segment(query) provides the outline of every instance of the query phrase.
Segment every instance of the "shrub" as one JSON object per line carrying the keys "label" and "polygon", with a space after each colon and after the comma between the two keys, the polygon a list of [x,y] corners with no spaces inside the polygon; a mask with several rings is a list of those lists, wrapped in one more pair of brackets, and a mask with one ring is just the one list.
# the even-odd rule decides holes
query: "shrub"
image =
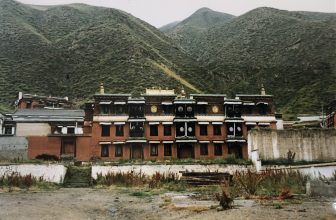
{"label": "shrub", "polygon": [[97,176],[96,184],[100,184],[109,186],[111,185],[134,186],[142,186],[147,185],[147,183],[150,188],[155,188],[160,187],[164,184],[172,182],[176,183],[179,179],[178,175],[174,173],[170,172],[163,174],[157,172],[151,176],[146,175],[140,171],[141,172],[137,173],[133,171],[130,171],[126,173],[119,172],[117,173],[110,172],[105,175],[99,174]]}
{"label": "shrub", "polygon": [[220,193],[216,193],[216,198],[219,202],[220,206],[224,209],[228,209],[232,208],[233,200],[234,199],[230,196],[229,189],[229,184],[224,184],[220,186],[221,191]]}
{"label": "shrub", "polygon": [[305,185],[308,179],[308,176],[303,174],[298,171],[280,169],[282,170],[268,170],[257,173],[250,170],[246,171],[236,171],[233,176],[233,184],[237,187],[244,191],[247,195],[266,194],[272,196],[278,196],[285,192],[288,194],[291,192],[303,193],[305,190]]}
{"label": "shrub", "polygon": [[38,178],[34,177],[30,174],[22,176],[19,173],[13,172],[12,173],[8,175],[4,175],[0,177],[0,187],[13,187],[28,188],[32,186],[37,184],[38,182],[42,182],[43,180],[43,178]]}

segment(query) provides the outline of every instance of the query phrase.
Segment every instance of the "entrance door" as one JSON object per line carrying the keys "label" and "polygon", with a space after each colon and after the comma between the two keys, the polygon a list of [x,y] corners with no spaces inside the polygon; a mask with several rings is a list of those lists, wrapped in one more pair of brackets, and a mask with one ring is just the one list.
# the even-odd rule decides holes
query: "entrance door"
{"label": "entrance door", "polygon": [[192,144],[180,144],[179,143],[177,151],[178,150],[177,154],[178,152],[178,157],[179,159],[194,158],[194,145]]}
{"label": "entrance door", "polygon": [[242,146],[240,144],[236,144],[237,143],[233,144],[230,144],[228,147],[228,153],[231,154],[235,155],[235,159],[236,158],[242,159],[243,158],[242,153]]}
{"label": "entrance door", "polygon": [[131,148],[131,159],[142,159],[143,157],[143,155],[142,144],[133,144]]}

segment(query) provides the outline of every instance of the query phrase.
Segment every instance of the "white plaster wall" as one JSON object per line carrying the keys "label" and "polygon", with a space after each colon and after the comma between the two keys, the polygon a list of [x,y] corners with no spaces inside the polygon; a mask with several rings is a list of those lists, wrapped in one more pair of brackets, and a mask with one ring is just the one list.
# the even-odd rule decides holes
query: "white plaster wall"
{"label": "white plaster wall", "polygon": [[137,173],[141,172],[147,175],[152,175],[158,172],[162,174],[172,172],[178,174],[180,178],[182,176],[181,171],[209,172],[227,172],[231,173],[231,174],[237,170],[242,170],[246,171],[248,169],[253,169],[253,166],[228,165],[122,165],[118,166],[92,166],[92,178],[97,179],[97,174],[102,173],[100,174],[105,175],[108,173],[126,173],[130,171]]}
{"label": "white plaster wall", "polygon": [[16,126],[16,136],[46,136],[51,133],[51,128],[49,124],[47,123],[17,123]]}
{"label": "white plaster wall", "polygon": [[67,169],[64,165],[52,164],[34,165],[36,164],[22,164],[18,165],[1,165],[0,168],[0,176],[6,175],[10,175],[11,173],[16,172],[23,176],[24,175],[28,175],[30,174],[36,178],[43,177],[44,180],[48,182],[59,183],[63,183],[63,182]]}
{"label": "white plaster wall", "polygon": [[299,129],[297,130],[253,130],[249,132],[249,140],[250,144],[249,151],[250,156],[255,149],[259,152],[260,159],[266,159],[287,158],[287,153],[289,150],[296,154],[294,160],[305,160],[309,161],[318,160],[323,160],[327,161],[336,160],[336,129]]}
{"label": "white plaster wall", "polygon": [[336,165],[332,166],[316,167],[299,168],[298,170],[303,173],[309,175],[313,178],[319,178],[320,175],[327,178],[331,178],[333,177],[333,173],[336,172]]}

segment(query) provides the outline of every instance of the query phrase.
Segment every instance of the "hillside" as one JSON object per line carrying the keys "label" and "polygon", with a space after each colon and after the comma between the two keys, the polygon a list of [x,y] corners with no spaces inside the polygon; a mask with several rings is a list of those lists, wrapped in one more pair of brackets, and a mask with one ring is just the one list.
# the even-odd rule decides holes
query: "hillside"
{"label": "hillside", "polygon": [[159,86],[179,89],[183,85],[189,92],[212,91],[204,82],[208,76],[206,71],[200,67],[176,44],[157,29],[125,12],[113,9],[89,6],[80,4],[46,7],[25,5],[11,0],[0,0],[0,94],[1,92],[0,102],[9,105],[18,91],[50,95],[69,96],[79,102],[86,100],[97,91],[100,82],[105,82],[106,92],[129,92],[138,93],[143,92],[146,87]]}
{"label": "hillside", "polygon": [[208,32],[213,27],[224,24],[231,20],[234,16],[232,15],[214,11],[208,8],[201,8],[184,20],[180,22],[175,22],[165,25],[159,29],[171,38],[181,46],[188,51],[192,51],[196,48],[198,43],[203,40],[202,38],[204,34]]}
{"label": "hillside", "polygon": [[[184,48],[196,59],[203,63],[204,67],[208,69],[213,79],[212,87],[221,88],[224,93],[240,93],[257,92],[261,84],[265,85],[267,92],[274,95],[279,110],[284,113],[315,113],[321,110],[321,105],[326,103],[335,97],[336,89],[336,14],[305,12],[291,12],[269,8],[258,8],[238,17],[233,18],[226,22],[213,25],[205,32],[200,35],[184,35],[185,40],[176,39],[171,33],[184,32],[177,26],[167,34]],[[199,29],[188,26],[186,29],[189,33],[193,30],[199,33]],[[203,19],[199,14],[194,20]],[[190,22],[191,17],[182,22]]]}

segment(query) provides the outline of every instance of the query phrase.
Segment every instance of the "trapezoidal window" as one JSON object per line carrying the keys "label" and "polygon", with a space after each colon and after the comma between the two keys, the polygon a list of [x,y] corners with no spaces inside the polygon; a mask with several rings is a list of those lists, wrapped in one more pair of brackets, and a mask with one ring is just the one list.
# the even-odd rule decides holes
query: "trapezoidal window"
{"label": "trapezoidal window", "polygon": [[116,146],[115,144],[115,157],[121,157],[123,154],[123,146],[121,144],[117,144]]}
{"label": "trapezoidal window", "polygon": [[215,144],[214,145],[214,155],[217,156],[221,156],[222,154],[222,144],[217,143]]}
{"label": "trapezoidal window", "polygon": [[116,136],[124,136],[124,125],[120,124],[122,125],[116,125]]}
{"label": "trapezoidal window", "polygon": [[170,143],[166,143],[165,145],[164,143],[164,156],[172,156],[172,147]]}
{"label": "trapezoidal window", "polygon": [[101,147],[101,157],[108,157],[109,155],[109,145],[107,144],[102,144]]}
{"label": "trapezoidal window", "polygon": [[158,136],[158,125],[150,125],[150,136]]}
{"label": "trapezoidal window", "polygon": [[172,128],[171,124],[164,124],[164,136],[171,136],[172,134],[171,130]]}
{"label": "trapezoidal window", "polygon": [[101,125],[101,136],[105,137],[110,136],[110,125]]}
{"label": "trapezoidal window", "polygon": [[207,131],[208,125],[206,124],[201,124],[199,125],[200,129],[200,136],[207,136],[208,134],[208,129]]}
{"label": "trapezoidal window", "polygon": [[156,144],[150,144],[150,156],[158,156],[158,145]]}
{"label": "trapezoidal window", "polygon": [[204,156],[208,155],[208,144],[206,143],[201,143],[200,146],[200,155]]}

